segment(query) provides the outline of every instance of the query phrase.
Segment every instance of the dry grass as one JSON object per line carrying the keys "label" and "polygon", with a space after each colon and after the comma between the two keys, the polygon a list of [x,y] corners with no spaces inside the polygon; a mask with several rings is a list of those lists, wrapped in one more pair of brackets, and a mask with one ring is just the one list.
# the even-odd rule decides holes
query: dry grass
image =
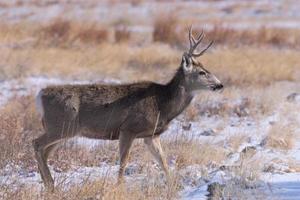
{"label": "dry grass", "polygon": [[262,27],[262,28],[251,30],[238,30],[231,28],[225,26],[221,24],[216,24],[213,28],[206,33],[207,37],[214,40],[218,44],[224,44],[232,46],[251,45],[256,45],[260,46],[265,45],[271,45],[279,47],[287,46],[290,47],[300,47],[300,40],[299,38],[300,34],[300,30],[291,29],[269,28]]}
{"label": "dry grass", "polygon": [[288,150],[292,149],[295,145],[296,141],[299,139],[299,135],[297,131],[297,130],[300,120],[297,114],[295,111],[299,109],[299,105],[286,102],[280,108],[279,113],[279,117],[278,121],[274,122],[270,128],[265,139],[263,140],[262,144],[266,146],[267,147],[280,150]]}
{"label": "dry grass", "polygon": [[[284,98],[280,92],[284,89],[273,88],[273,85],[267,86],[240,86],[227,86],[225,90],[222,93],[206,92],[205,95],[198,95],[195,100],[195,104],[186,110],[186,114],[188,118],[192,120],[199,116],[222,116],[225,120],[233,116],[241,118],[252,117],[256,118],[270,114],[274,111],[279,102],[274,100],[274,96],[278,98]],[[270,96],[271,93],[273,96]]]}
{"label": "dry grass", "polygon": [[[216,45],[236,47],[245,46],[262,46],[281,47],[285,47],[300,48],[300,31],[296,29],[270,28],[263,27],[255,29],[248,29],[242,30],[236,29],[220,24],[215,24],[212,29],[205,31],[205,33],[207,40],[214,40]],[[182,24],[178,19],[174,13],[168,14],[161,14],[154,22],[153,41],[157,41],[177,46],[185,46],[187,37],[182,37],[183,35],[187,35],[187,24]],[[194,28],[193,34],[195,35],[203,30]]]}
{"label": "dry grass", "polygon": [[[125,77],[130,81],[141,79],[143,80],[166,81],[180,64],[182,52],[169,46],[155,43],[142,46],[136,46],[130,43],[116,44],[107,43],[109,39],[109,31],[98,24],[82,24],[58,19],[47,25],[17,24],[11,26],[3,24],[1,26],[0,41],[2,45],[0,60],[1,79],[41,74],[70,76],[74,78],[82,78],[82,73],[86,74],[86,79],[90,79],[89,75],[96,76],[110,76],[121,79]],[[231,84],[239,86],[247,84],[258,84],[263,85],[282,80],[299,81],[299,58],[297,50],[291,49],[280,50],[264,46],[259,48],[246,46],[234,47],[218,47],[212,49],[200,59],[205,66],[222,80],[227,86]],[[157,24],[155,40],[174,44],[177,39],[175,35],[180,31],[176,24],[176,17],[164,18],[172,21],[156,20]],[[115,41],[127,41],[135,38],[125,28],[115,35]],[[273,33],[271,29],[264,29],[262,32]],[[188,44],[188,37],[183,37],[184,44]],[[222,41],[216,43],[222,45]],[[256,36],[252,38],[261,38]]]}
{"label": "dry grass", "polygon": [[117,27],[115,30],[115,41],[116,43],[123,42],[127,42],[129,41],[131,36],[131,32],[127,29],[129,28],[125,26],[120,26],[122,27]]}
{"label": "dry grass", "polygon": [[31,200],[44,199],[73,200],[74,199],[104,199],[111,200],[134,199],[144,199],[148,200],[153,199],[176,199],[178,190],[179,189],[178,182],[174,179],[172,185],[166,185],[159,181],[159,177],[155,177],[150,183],[150,180],[143,180],[146,182],[140,182],[132,183],[135,185],[122,184],[118,185],[108,177],[104,177],[94,181],[87,181],[79,186],[74,186],[69,189],[64,190],[59,188],[53,193],[44,192],[40,193],[36,188],[32,188],[28,187],[18,188],[17,192],[7,190],[3,197],[6,199],[22,199],[26,200],[33,199]]}
{"label": "dry grass", "polygon": [[[2,66],[2,78],[9,78],[32,75],[39,75],[43,74],[56,76],[60,75],[78,78],[85,78],[80,75],[84,73],[87,79],[92,75],[101,77],[105,76],[119,78],[126,77],[128,81],[141,80],[167,81],[172,75],[180,63],[181,56],[181,52],[174,50],[167,46],[161,45],[151,45],[144,47],[131,47],[125,44],[104,44],[84,49],[40,48],[13,49],[9,48],[2,49],[0,65]],[[296,50],[288,50],[284,52],[276,50],[268,49],[263,49],[264,53],[262,54],[262,50],[251,48],[245,48],[229,49],[217,48],[212,53],[208,53],[200,59],[207,69],[218,76],[226,86],[231,85],[239,86],[248,85],[263,85],[270,84],[271,82],[284,80],[295,81],[299,80],[299,71],[298,66],[299,58]]]}
{"label": "dry grass", "polygon": [[287,124],[277,123],[276,124],[272,126],[264,142],[265,142],[265,146],[269,147],[270,148],[285,150],[289,150],[293,148],[295,143],[295,131],[293,126]]}
{"label": "dry grass", "polygon": [[288,164],[289,168],[287,172],[300,172],[300,163],[299,161],[294,159],[290,159],[289,161],[288,159]]}
{"label": "dry grass", "polygon": [[[191,138],[192,139],[180,139],[177,141],[167,141],[165,145],[165,146],[169,147],[165,149],[168,155],[172,155],[176,157],[176,167],[180,169],[193,164],[198,164],[203,166],[216,165],[220,165],[222,161],[224,161],[226,157],[226,153],[225,149],[224,149],[219,146],[213,145],[209,143],[202,143],[198,141]],[[180,151],[177,150],[180,149]]]}
{"label": "dry grass", "polygon": [[[219,166],[226,158],[226,151],[218,146],[212,145],[208,143],[202,143],[199,141],[179,137],[176,141],[172,140],[163,140],[162,145],[168,159],[174,161],[175,170],[172,170],[171,174],[173,181],[169,183],[168,187],[178,190],[182,187],[179,178],[187,178],[182,176],[178,172],[188,166],[197,164],[203,166],[203,169]],[[53,166],[55,170],[66,172],[75,167],[81,167],[85,166],[92,167],[97,167],[100,163],[104,162],[109,165],[115,166],[117,160],[119,160],[118,149],[118,142],[107,142],[106,144],[102,144],[90,150],[87,149],[77,144],[62,145],[50,158],[49,163]],[[129,163],[135,163],[136,167],[134,170],[136,170],[132,176],[138,176],[138,174],[146,174],[149,180],[145,180],[146,187],[153,187],[147,184],[152,184],[153,179],[161,179],[162,172],[160,168],[154,168],[154,165],[159,166],[144,144],[143,140],[136,140],[134,143],[130,154]],[[113,181],[112,176],[107,180]],[[178,150],[180,146],[180,152]]]}
{"label": "dry grass", "polygon": [[[28,22],[19,22],[15,24],[9,24],[1,23],[0,26],[2,31],[0,34],[0,41],[6,40],[15,41],[20,41],[20,39],[32,39],[36,40],[35,45],[47,45],[65,47],[85,45],[94,45],[109,41],[113,41],[111,38],[112,33],[111,29],[116,27],[114,37],[116,41],[136,41],[137,35],[133,34],[129,31],[131,25],[130,20],[123,19],[115,21],[110,24],[101,24],[91,21],[86,22],[73,20],[67,20],[62,17],[57,18],[45,24],[32,23]],[[210,29],[205,31],[207,40],[214,40],[216,45],[221,46],[237,47],[246,46],[258,47],[295,48],[300,48],[300,33],[299,29],[268,28],[264,27],[253,29],[236,29],[217,23]],[[152,42],[157,42],[166,43],[178,47],[186,47],[188,39],[187,35],[189,23],[180,20],[175,11],[174,12],[158,13],[153,22]],[[144,42],[146,37],[152,36],[145,32],[142,36]],[[201,30],[194,27],[194,34],[202,32]]]}
{"label": "dry grass", "polygon": [[247,138],[250,137],[245,134],[236,134],[231,136],[226,140],[226,141],[229,146],[231,147],[234,152],[238,152],[237,151],[241,145],[242,144],[247,141]]}
{"label": "dry grass", "polygon": [[283,53],[282,51],[266,48],[267,49],[245,48],[239,48],[233,49],[221,48],[216,50],[211,54],[206,54],[202,59],[205,66],[209,66],[210,71],[211,71],[222,77],[222,81],[226,83],[236,85],[236,86],[241,85],[247,84],[251,85],[260,84],[269,84],[275,81],[285,80],[294,81],[300,79],[294,75],[299,74],[299,70],[297,66],[299,59],[295,51],[291,50],[287,50]]}
{"label": "dry grass", "polygon": [[[158,68],[166,71],[168,69],[177,68],[178,58],[176,59],[177,52],[175,52],[169,47],[165,45],[152,45],[142,48],[134,48],[130,47],[125,44],[103,44],[92,47],[88,47],[84,49],[46,48],[14,49],[3,49],[1,56],[3,58],[0,63],[4,67],[1,69],[3,78],[17,78],[21,75],[41,75],[64,76],[87,79],[88,79],[91,74],[95,80],[95,77],[102,78],[105,76],[109,77],[122,78],[126,77],[132,81],[140,79],[150,79],[155,80],[155,77],[159,77],[161,81],[165,75],[162,73],[158,73],[154,68]],[[173,75],[171,70],[169,76]],[[81,74],[85,74],[84,78]]]}
{"label": "dry grass", "polygon": [[230,166],[224,171],[227,175],[231,177],[230,179],[226,181],[226,184],[222,185],[216,185],[211,192],[212,199],[262,199],[266,197],[266,193],[265,189],[260,188],[260,186],[256,184],[260,179],[262,168],[263,170],[263,162],[262,158],[254,153],[249,151],[245,155],[241,156],[236,165]]}
{"label": "dry grass", "polygon": [[108,40],[108,31],[104,28],[94,23],[84,24],[76,23],[68,21],[58,18],[49,24],[44,26],[45,27],[38,28],[37,33],[37,39],[39,45],[44,44],[52,46],[59,46],[64,47],[76,44],[76,43],[93,44],[99,44],[104,42]]}
{"label": "dry grass", "polygon": [[178,28],[179,28],[178,19],[175,13],[169,13],[165,14],[161,13],[162,14],[158,14],[158,16],[155,20],[154,22],[153,40],[155,42],[160,42],[167,43],[172,45],[176,45],[180,44],[181,38]]}
{"label": "dry grass", "polygon": [[195,104],[191,104],[193,105],[188,106],[184,112],[186,117],[186,120],[189,121],[195,121],[199,115],[199,111]]}
{"label": "dry grass", "polygon": [[234,174],[231,180],[227,182],[222,192],[222,196],[229,199],[233,198],[242,199],[262,199],[266,197],[265,191],[257,185],[257,181],[259,181],[263,167],[264,162],[262,156],[257,156],[255,150],[250,150],[243,153],[238,161],[236,166],[233,166],[229,173]]}
{"label": "dry grass", "polygon": [[0,133],[1,137],[0,142],[0,157],[1,155],[0,164],[1,168],[10,163],[26,166],[30,166],[34,163],[33,159],[31,144],[32,139],[38,135],[41,129],[41,126],[39,122],[39,117],[35,111],[34,100],[33,96],[29,96],[27,97],[15,98],[10,101],[4,108],[1,108],[0,115]]}

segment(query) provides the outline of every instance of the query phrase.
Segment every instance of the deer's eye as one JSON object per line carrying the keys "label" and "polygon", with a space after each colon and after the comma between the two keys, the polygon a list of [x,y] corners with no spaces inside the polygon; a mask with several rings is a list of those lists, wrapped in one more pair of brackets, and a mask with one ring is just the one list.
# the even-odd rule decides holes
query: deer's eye
{"label": "deer's eye", "polygon": [[207,74],[203,71],[201,71],[200,70],[199,75],[201,75],[202,76]]}

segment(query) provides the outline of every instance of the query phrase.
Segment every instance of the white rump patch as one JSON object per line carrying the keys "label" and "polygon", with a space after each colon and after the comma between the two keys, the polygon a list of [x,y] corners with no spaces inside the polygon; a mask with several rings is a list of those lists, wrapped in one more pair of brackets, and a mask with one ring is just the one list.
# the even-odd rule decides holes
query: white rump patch
{"label": "white rump patch", "polygon": [[44,111],[41,97],[42,97],[43,92],[44,91],[40,90],[36,98],[36,107],[38,112],[42,117],[44,115]]}

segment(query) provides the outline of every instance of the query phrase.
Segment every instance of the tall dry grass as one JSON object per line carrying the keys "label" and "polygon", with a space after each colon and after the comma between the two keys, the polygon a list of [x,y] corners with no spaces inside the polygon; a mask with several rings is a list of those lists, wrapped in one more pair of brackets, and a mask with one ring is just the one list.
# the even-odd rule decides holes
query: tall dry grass
{"label": "tall dry grass", "polygon": [[[32,48],[18,49],[4,48],[0,56],[1,74],[1,79],[10,78],[17,78],[21,76],[38,75],[46,75],[72,77],[84,79],[95,78],[112,77],[128,81],[143,80],[151,80],[161,82],[167,82],[179,66],[182,52],[171,48],[165,45],[151,45],[144,47],[131,47],[125,44],[102,44],[93,47],[89,47],[83,50],[79,49],[47,48]],[[296,50],[287,50],[283,53],[282,51],[267,48],[263,49],[264,54],[261,53],[262,49],[248,48],[216,48],[209,52],[199,59],[208,70],[215,74],[226,86],[231,85],[239,86],[248,85],[267,85],[275,81],[299,81],[299,70],[298,66],[299,58]],[[86,78],[80,75],[85,74]]]}
{"label": "tall dry grass", "polygon": [[168,185],[160,184],[159,177],[156,177],[152,182],[148,182],[148,180],[144,180],[144,182],[137,182],[132,184],[134,185],[122,184],[118,185],[108,177],[104,177],[99,179],[95,181],[88,181],[84,183],[80,186],[74,186],[66,190],[58,188],[54,193],[41,192],[35,188],[27,187],[21,187],[14,191],[7,190],[5,194],[2,196],[6,199],[20,199],[25,200],[52,199],[63,200],[86,199],[105,199],[109,200],[142,199],[150,200],[153,199],[178,199],[178,184],[175,179],[173,185]]}
{"label": "tall dry grass", "polygon": [[300,48],[300,41],[299,37],[300,35],[300,31],[296,29],[269,28],[263,27],[256,29],[237,30],[221,24],[215,24],[212,29],[207,31],[206,34],[208,38],[213,39],[216,43],[220,45],[220,44],[232,46],[244,46],[242,45],[253,46],[253,45],[260,46],[269,45],[277,47],[295,47]]}
{"label": "tall dry grass", "polygon": [[[297,29],[275,28],[270,28],[262,27],[255,29],[235,29],[225,25],[218,23],[214,24],[212,28],[205,31],[205,33],[207,40],[213,40],[217,45],[224,46],[234,47],[247,46],[268,46],[278,48],[286,47],[299,49],[300,45],[300,31]],[[154,41],[166,43],[176,46],[182,47],[186,46],[186,37],[182,37],[185,35],[187,36],[187,32],[189,24],[183,24],[178,18],[175,13],[169,13],[165,14],[160,14],[154,21],[153,29],[154,28],[152,36]],[[196,38],[196,34],[201,32],[202,30],[194,27],[193,32]]]}
{"label": "tall dry grass", "polygon": [[78,43],[97,44],[103,43],[108,40],[108,30],[104,27],[102,27],[94,23],[85,24],[81,23],[76,23],[58,18],[43,27],[39,27],[37,31],[37,44],[44,44],[52,46],[60,46],[64,47]]}
{"label": "tall dry grass", "polygon": [[131,33],[127,26],[123,25],[119,26],[118,25],[115,29],[115,42],[118,43],[123,42],[127,42],[129,41],[131,37]]}
{"label": "tall dry grass", "polygon": [[277,149],[285,150],[289,150],[293,148],[295,144],[295,136],[294,129],[293,127],[288,125],[276,124],[270,129],[268,134],[266,138],[265,137],[264,145],[270,148]]}
{"label": "tall dry grass", "polygon": [[1,137],[0,142],[0,168],[12,163],[17,165],[30,167],[34,163],[32,151],[31,142],[33,138],[40,134],[41,128],[40,120],[35,110],[34,96],[29,96],[27,97],[22,97],[18,98],[16,97],[10,100],[10,103],[8,104],[0,110],[0,133]]}
{"label": "tall dry grass", "polygon": [[[135,41],[137,35],[132,34],[130,30],[130,22],[123,20],[119,20],[111,24],[101,24],[92,21],[86,22],[71,20],[66,20],[61,17],[57,17],[51,21],[44,24],[25,22],[20,22],[13,24],[0,23],[1,31],[0,36],[0,41],[12,41],[16,42],[21,40],[35,40],[34,45],[58,46],[66,48],[71,46],[90,45],[100,44],[104,42],[112,42],[113,34],[111,29],[115,29],[114,41]],[[211,29],[205,30],[206,40],[214,40],[216,45],[223,46],[236,47],[247,46],[258,47],[265,46],[279,48],[294,48],[298,49],[300,46],[300,31],[297,29],[271,28],[263,27],[255,29],[235,29],[218,22]],[[188,46],[187,43],[188,27],[191,25],[179,19],[175,12],[169,12],[165,13],[159,13],[153,22],[152,41],[164,43],[180,48]],[[193,29],[195,34],[201,32],[201,28],[196,25]],[[149,34],[144,33],[143,37],[149,37]]]}
{"label": "tall dry grass", "polygon": [[179,45],[181,42],[181,37],[178,29],[179,27],[179,22],[177,17],[175,13],[162,13],[158,15],[154,21],[154,25],[153,26],[154,28],[152,37],[154,42],[160,42],[167,43],[173,45]]}
{"label": "tall dry grass", "polygon": [[[76,22],[58,19],[46,25],[24,23],[12,25],[2,24],[0,36],[1,50],[0,61],[1,79],[12,78],[17,78],[21,76],[40,75],[68,76],[74,78],[82,78],[81,74],[86,74],[86,79],[107,76],[118,78],[126,77],[128,81],[143,80],[147,79],[162,82],[170,78],[180,63],[182,52],[187,49],[179,50],[171,46],[156,43],[152,44],[138,45],[129,43],[113,44],[109,42],[111,37],[107,28],[93,23],[82,24]],[[299,58],[296,50],[287,45],[283,50],[264,45],[268,38],[278,38],[269,41],[278,40],[280,45],[288,41],[292,44],[297,44],[293,38],[298,38],[294,33],[277,31],[270,29],[257,30],[260,34],[252,33],[256,30],[245,30],[245,33],[234,33],[238,30],[228,30],[221,25],[208,32],[208,39],[218,38],[225,41],[217,41],[215,46],[200,59],[207,69],[217,75],[227,85],[233,85],[258,84],[263,85],[282,80],[299,81]],[[154,29],[156,41],[166,42],[173,44],[178,43],[176,34],[183,32],[175,17],[171,16],[157,20],[157,24]],[[127,41],[135,38],[126,28],[115,35],[117,41]],[[248,32],[251,37],[248,42],[254,45],[257,41],[260,46],[242,44]],[[180,37],[184,44],[188,44],[187,29]],[[219,46],[227,42],[232,43],[238,42],[242,45]],[[166,23],[164,19],[172,21]],[[157,73],[158,69],[162,73]]]}
{"label": "tall dry grass", "polygon": [[214,145],[208,142],[201,142],[195,138],[183,139],[180,136],[181,139],[173,141],[166,141],[166,147],[167,145],[166,151],[167,155],[171,155],[175,157],[176,163],[176,168],[180,169],[184,168],[190,165],[197,164],[204,166],[202,167],[213,165],[219,166],[226,158],[227,151],[223,148],[219,146]]}

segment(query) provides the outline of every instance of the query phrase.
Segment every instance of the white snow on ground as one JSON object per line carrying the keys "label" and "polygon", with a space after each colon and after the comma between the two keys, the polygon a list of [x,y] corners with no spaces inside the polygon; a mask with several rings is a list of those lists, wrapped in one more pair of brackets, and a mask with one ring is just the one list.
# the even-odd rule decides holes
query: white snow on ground
{"label": "white snow on ground", "polygon": [[207,189],[207,185],[204,185],[192,190],[187,190],[182,196],[184,197],[181,199],[186,200],[206,200],[207,198],[208,193]]}
{"label": "white snow on ground", "polygon": [[[249,117],[243,117],[241,118],[233,116],[225,119],[219,116],[203,116],[192,122],[189,130],[183,130],[183,124],[186,123],[183,116],[173,121],[166,132],[161,138],[176,139],[184,138],[197,139],[204,142],[206,141],[213,144],[222,144],[225,149],[229,148],[226,143],[227,137],[241,133],[245,134],[250,137],[238,148],[237,152],[230,155],[223,163],[225,167],[233,167],[238,165],[240,161],[241,153],[246,147],[255,147],[256,153],[253,159],[262,158],[264,163],[272,164],[272,172],[266,171],[260,177],[261,181],[255,186],[265,191],[265,194],[271,199],[285,199],[290,200],[299,199],[300,195],[300,173],[290,169],[287,163],[290,158],[294,159],[300,166],[300,141],[296,141],[295,147],[287,151],[278,151],[264,148],[261,144],[269,129],[273,123],[279,121],[278,111],[274,111],[274,113],[260,120],[254,120]],[[209,184],[216,182],[224,184],[234,179],[233,174],[225,169],[214,168],[212,162],[212,167],[207,169],[207,175],[203,179],[203,166],[196,165],[188,166],[180,171],[184,188],[180,193],[182,199],[206,199],[208,194],[207,188]],[[21,95],[36,94],[38,90],[50,84],[74,83],[72,80],[50,79],[46,77],[29,77],[22,80],[9,80],[0,83],[0,107],[6,104],[14,95],[21,96]],[[51,168],[52,173],[56,180],[57,185],[63,180],[65,187],[86,182],[86,180],[93,180],[97,178],[106,176],[108,173],[116,177],[118,168],[117,164],[112,166],[105,163],[99,163],[99,166],[93,167],[75,167],[71,170],[64,172]],[[0,186],[18,187],[21,185],[31,185],[42,190],[41,178],[38,173],[12,164],[0,170]],[[128,181],[141,181],[145,179],[145,174],[136,174],[138,170],[136,164],[130,162],[126,177]],[[89,140],[82,140],[81,144],[90,146],[91,147],[100,143]],[[298,122],[297,133],[300,133],[300,113],[296,111],[294,120]],[[300,106],[300,101],[295,97],[292,103],[296,106]],[[100,82],[115,83],[119,83],[113,79]],[[78,84],[82,84],[89,83],[89,81],[74,81]],[[219,126],[225,124],[224,128],[219,131],[215,131]],[[272,159],[278,159],[282,161],[274,164]],[[277,109],[282,109],[280,105]],[[244,192],[250,192],[248,189]],[[280,123],[285,123],[281,120]]]}
{"label": "white snow on ground", "polygon": [[264,174],[263,179],[265,182],[269,184],[269,195],[275,197],[279,199],[288,200],[299,200],[300,196],[300,173],[286,173],[282,174]]}

